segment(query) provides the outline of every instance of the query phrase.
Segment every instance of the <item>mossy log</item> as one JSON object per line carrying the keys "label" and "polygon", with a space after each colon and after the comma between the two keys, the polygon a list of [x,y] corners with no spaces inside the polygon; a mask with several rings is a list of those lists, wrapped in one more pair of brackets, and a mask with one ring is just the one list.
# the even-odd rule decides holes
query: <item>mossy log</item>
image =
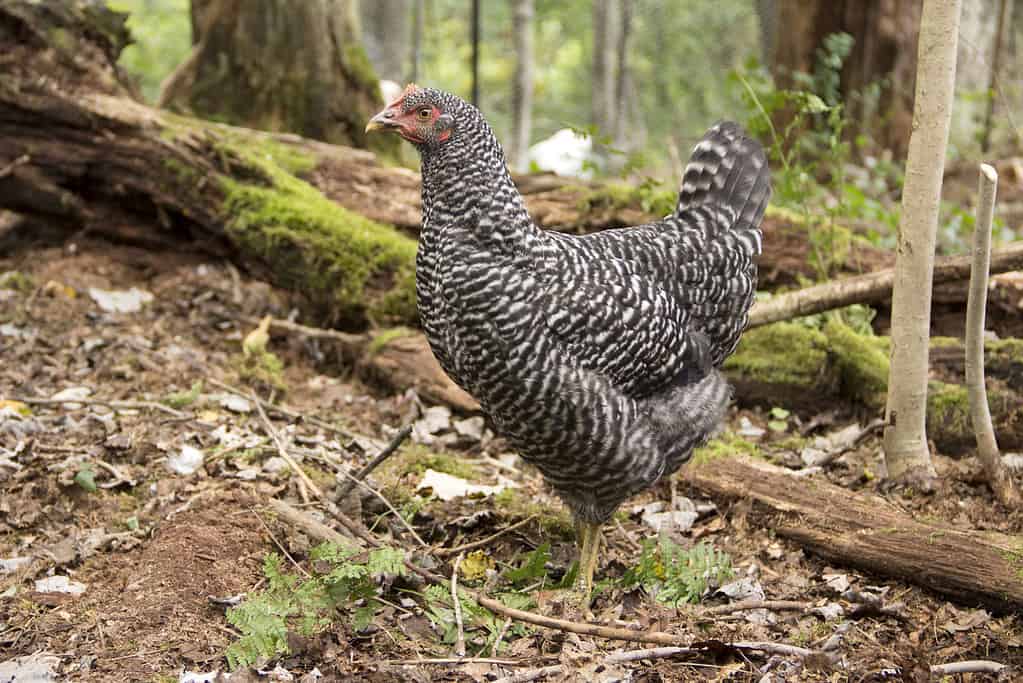
{"label": "mossy log", "polygon": [[1016,612],[1023,607],[1023,538],[987,531],[975,531],[919,521],[883,498],[833,485],[819,478],[798,477],[790,471],[763,461],[741,457],[721,457],[703,462],[695,462],[682,470],[682,478],[702,494],[719,500],[748,502],[755,523],[836,564],[858,568],[869,573],[915,584],[970,605],[982,605],[999,613]]}
{"label": "mossy log", "polygon": [[[884,408],[889,372],[889,338],[859,334],[836,319],[831,319],[820,329],[795,322],[782,322],[746,331],[734,355],[725,361],[725,371],[734,386],[737,400],[744,405],[781,406],[809,415],[831,406],[853,406],[863,412],[880,414]],[[933,338],[931,345],[931,378],[928,394],[927,421],[928,435],[940,452],[953,455],[970,450],[975,446],[964,379],[964,349],[961,341],[954,338]],[[1023,448],[1023,339],[988,341],[985,347],[988,394],[996,433],[1000,446],[1007,449]]]}

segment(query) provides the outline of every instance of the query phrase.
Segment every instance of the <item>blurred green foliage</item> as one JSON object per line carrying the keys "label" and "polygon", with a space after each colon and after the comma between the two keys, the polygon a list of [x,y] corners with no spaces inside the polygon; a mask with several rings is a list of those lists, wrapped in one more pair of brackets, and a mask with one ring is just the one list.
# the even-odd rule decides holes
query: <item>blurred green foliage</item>
{"label": "blurred green foliage", "polygon": [[152,102],[157,98],[161,82],[187,55],[191,46],[190,0],[109,0],[108,5],[113,9],[129,13],[128,27],[131,31],[135,42],[123,51],[120,63],[137,82],[147,101]]}
{"label": "blurred green foliage", "polygon": [[[608,132],[591,126],[592,43],[592,0],[535,0],[533,141],[540,141],[563,127],[582,131],[617,160],[608,167],[634,183],[668,192],[677,182],[670,155],[675,150],[682,159],[707,126],[721,118],[739,119],[769,148],[775,177],[775,203],[793,210],[824,231],[815,255],[823,277],[831,267],[827,235],[835,224],[853,226],[858,234],[883,247],[893,246],[898,225],[904,164],[863,134],[854,136],[840,94],[842,68],[855,43],[853,37],[839,32],[826,38],[809,73],[797,75],[793,90],[778,89],[760,59],[758,21],[753,0],[719,0],[715,2],[677,2],[673,0],[634,0],[628,61],[645,141],[639,149],[613,150]],[[161,81],[186,57],[191,45],[189,0],[110,0],[111,7],[132,13],[129,24],[137,43],[126,49],[120,62],[137,81],[148,101],[156,99]],[[465,0],[425,0],[425,24],[418,81],[468,98],[471,89],[469,3]],[[481,46],[481,106],[499,137],[507,140],[511,131],[511,87],[516,59],[513,47],[511,2],[481,2],[483,40]],[[963,251],[973,226],[972,211],[954,203],[943,206],[938,245],[942,252]],[[880,101],[883,83],[873,83],[855,96],[863,102]],[[1016,235],[996,220],[995,241],[1012,240]],[[784,130],[774,128],[782,110],[796,113]],[[973,95],[963,92],[958,98],[965,101]],[[411,74],[411,40],[407,65]]]}

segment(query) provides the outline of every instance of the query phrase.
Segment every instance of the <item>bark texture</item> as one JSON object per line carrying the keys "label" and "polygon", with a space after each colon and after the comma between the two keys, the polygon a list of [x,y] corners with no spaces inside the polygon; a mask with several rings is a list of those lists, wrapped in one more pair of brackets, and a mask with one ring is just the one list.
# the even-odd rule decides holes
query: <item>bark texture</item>
{"label": "bark texture", "polygon": [[[828,35],[843,32],[853,36],[855,42],[841,73],[840,91],[851,120],[859,123],[854,133],[870,133],[882,148],[891,149],[898,156],[904,155],[912,126],[913,86],[916,70],[916,46],[922,0],[771,0],[758,2],[762,36],[767,33],[764,47],[768,57],[768,65],[777,83],[784,88],[799,87],[793,80],[794,73],[813,74],[818,57],[818,50]],[[886,83],[876,104],[853,96],[874,83]],[[787,121],[778,121],[783,128]]]}
{"label": "bark texture", "polygon": [[362,46],[355,1],[349,0],[312,0],[296,3],[285,0],[193,0],[194,51],[164,88],[160,102],[178,112],[263,130],[292,132],[315,139],[360,147],[366,146],[364,122],[383,106],[378,80]]}
{"label": "bark texture", "polygon": [[751,501],[754,521],[829,561],[915,584],[962,602],[982,604],[999,613],[1016,612],[1023,604],[1023,583],[1020,579],[1020,567],[1023,560],[1019,539],[994,532],[963,530],[921,522],[882,498],[850,491],[817,478],[797,477],[789,471],[766,462],[726,456],[684,468],[681,475],[697,490],[718,500]]}
{"label": "bark texture", "polygon": [[517,171],[521,173],[528,171],[528,153],[532,123],[533,82],[534,62],[533,36],[534,24],[534,0],[515,0],[513,30],[516,59],[516,68],[512,92],[512,141],[509,149],[510,165]]}
{"label": "bark texture", "polygon": [[897,256],[892,311],[892,346],[888,401],[885,416],[885,452],[889,475],[893,480],[905,480],[926,488],[934,473],[926,437],[927,359],[924,351],[928,346],[933,266],[945,154],[948,139],[954,93],[958,28],[962,0],[925,0],[920,30],[918,70],[914,117],[915,129],[911,135],[903,193],[902,214],[896,252]]}

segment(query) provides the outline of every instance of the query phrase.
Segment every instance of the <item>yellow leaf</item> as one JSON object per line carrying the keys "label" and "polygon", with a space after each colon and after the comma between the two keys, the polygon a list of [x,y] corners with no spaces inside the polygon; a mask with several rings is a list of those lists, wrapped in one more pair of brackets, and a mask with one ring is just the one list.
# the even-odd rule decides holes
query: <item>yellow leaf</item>
{"label": "yellow leaf", "polygon": [[24,417],[28,417],[31,416],[32,412],[31,408],[24,403],[19,401],[6,399],[0,399],[0,410],[7,408],[12,410]]}
{"label": "yellow leaf", "polygon": [[488,570],[494,569],[495,561],[484,551],[478,550],[470,553],[464,558],[460,565],[460,572],[465,580],[471,581],[485,577]]}

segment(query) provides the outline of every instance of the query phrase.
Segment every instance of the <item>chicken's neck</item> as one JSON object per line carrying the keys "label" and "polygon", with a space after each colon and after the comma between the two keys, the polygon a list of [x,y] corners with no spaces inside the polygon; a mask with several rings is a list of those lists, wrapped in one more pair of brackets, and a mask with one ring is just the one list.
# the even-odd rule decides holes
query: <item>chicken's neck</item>
{"label": "chicken's neck", "polygon": [[458,132],[441,147],[423,155],[422,163],[423,235],[427,240],[452,227],[469,238],[499,252],[520,253],[527,244],[540,237],[540,231],[529,216],[522,197],[512,181],[499,143],[487,127],[474,131]]}

